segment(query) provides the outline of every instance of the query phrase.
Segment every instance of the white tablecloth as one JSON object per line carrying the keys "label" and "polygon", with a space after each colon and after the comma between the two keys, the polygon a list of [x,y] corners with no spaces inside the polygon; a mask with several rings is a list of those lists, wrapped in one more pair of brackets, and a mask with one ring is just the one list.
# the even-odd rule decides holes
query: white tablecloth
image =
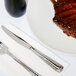
{"label": "white tablecloth", "polygon": [[[35,36],[34,35],[32,35],[32,32],[30,31],[30,29],[26,21],[26,19],[24,19],[26,17],[14,18],[8,15],[8,13],[5,11],[5,9],[4,9],[5,7],[4,7],[4,3],[3,3],[4,0],[0,0],[0,5],[1,7],[0,7],[0,25],[10,23],[14,24],[14,25],[19,28],[23,31],[30,35],[32,37],[35,39]],[[62,59],[69,63],[69,67],[65,71],[63,75],[63,76],[76,76],[76,56],[71,56],[64,54],[63,53],[61,54],[62,53],[54,52],[55,54],[62,58]],[[2,66],[0,70],[0,76],[6,76],[7,75],[8,76],[7,72],[6,71],[4,72],[4,70],[2,70]],[[24,24],[25,22],[26,24]],[[37,40],[38,41],[38,40]],[[6,73],[5,72],[6,72]],[[4,74],[5,73],[5,74]]]}

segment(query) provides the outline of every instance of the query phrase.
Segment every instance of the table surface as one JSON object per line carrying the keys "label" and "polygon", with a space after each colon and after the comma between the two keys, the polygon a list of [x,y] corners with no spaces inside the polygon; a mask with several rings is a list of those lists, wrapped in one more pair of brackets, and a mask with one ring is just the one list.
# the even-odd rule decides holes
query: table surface
{"label": "table surface", "polygon": [[[1,20],[0,25],[3,24],[4,24],[4,19],[5,21],[6,19],[5,24],[6,22],[7,23],[11,20],[12,25],[13,24],[14,24],[22,30],[28,34],[32,37],[35,38],[35,37],[32,33],[26,21],[25,19],[25,21],[26,25],[25,23],[24,25],[20,23],[24,21],[20,21],[23,20],[21,16],[20,20],[16,19],[17,18],[13,18],[9,16],[8,17],[7,19],[4,13],[2,13],[3,9],[2,7],[0,10],[0,14],[3,14],[1,15],[0,16],[0,22]],[[69,66],[65,71],[63,75],[64,76],[76,76],[76,56],[73,56],[61,53],[57,52],[54,52],[55,54],[70,64]],[[6,76],[7,75],[8,76],[8,74],[1,69],[0,70],[0,76]],[[0,1],[0,6],[2,4]],[[9,17],[10,20],[7,20]],[[7,13],[6,15],[8,15]],[[38,39],[37,41],[39,41]],[[3,19],[3,17],[4,17],[4,18]]]}

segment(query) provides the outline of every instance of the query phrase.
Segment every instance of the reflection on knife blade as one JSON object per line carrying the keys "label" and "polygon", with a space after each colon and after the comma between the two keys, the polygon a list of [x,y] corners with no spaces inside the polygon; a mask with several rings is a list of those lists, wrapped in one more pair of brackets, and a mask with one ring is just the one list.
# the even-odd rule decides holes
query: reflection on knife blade
{"label": "reflection on knife blade", "polygon": [[50,68],[52,68],[56,71],[60,73],[60,71],[61,73],[64,67],[56,61],[50,58],[49,57],[38,50],[36,49],[23,39],[15,34],[9,30],[4,26],[2,26],[2,28],[6,34],[7,34],[14,40],[21,45],[25,47],[26,47],[31,50],[44,61],[50,66],[52,67]]}

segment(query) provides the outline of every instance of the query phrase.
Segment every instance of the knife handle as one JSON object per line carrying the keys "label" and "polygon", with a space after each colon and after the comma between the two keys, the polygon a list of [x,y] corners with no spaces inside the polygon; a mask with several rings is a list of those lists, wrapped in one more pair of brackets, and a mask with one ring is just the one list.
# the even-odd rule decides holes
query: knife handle
{"label": "knife handle", "polygon": [[30,49],[39,57],[48,64],[51,68],[60,73],[60,71],[61,73],[64,67],[60,64],[54,60],[50,58],[46,55],[42,53],[36,49],[31,46]]}

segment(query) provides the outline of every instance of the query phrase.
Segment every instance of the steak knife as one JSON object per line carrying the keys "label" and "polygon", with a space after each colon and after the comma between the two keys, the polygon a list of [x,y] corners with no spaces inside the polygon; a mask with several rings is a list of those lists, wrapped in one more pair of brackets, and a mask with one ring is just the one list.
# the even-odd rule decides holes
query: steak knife
{"label": "steak knife", "polygon": [[39,57],[51,67],[51,68],[60,73],[61,72],[62,72],[64,68],[61,64],[49,57],[38,50],[31,45],[23,39],[12,32],[4,26],[2,26],[3,31],[14,40],[21,45],[31,50]]}

